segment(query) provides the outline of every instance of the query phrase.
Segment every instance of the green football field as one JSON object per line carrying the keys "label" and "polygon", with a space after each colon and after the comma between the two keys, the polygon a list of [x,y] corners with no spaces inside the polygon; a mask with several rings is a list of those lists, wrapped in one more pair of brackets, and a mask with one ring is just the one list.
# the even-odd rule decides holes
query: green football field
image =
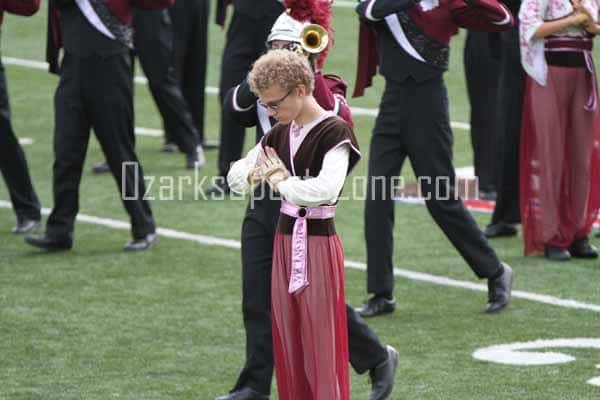
{"label": "green football field", "polygon": [[[0,400],[117,399],[145,400],[172,399],[211,399],[231,389],[244,360],[244,330],[242,325],[239,238],[246,202],[242,199],[218,200],[196,199],[193,185],[186,182],[215,175],[217,152],[207,152],[208,162],[196,178],[183,168],[184,156],[159,153],[160,137],[137,136],[137,151],[147,175],[156,178],[150,194],[155,197],[169,197],[173,182],[182,182],[183,192],[175,188],[174,199],[151,202],[162,238],[156,249],[140,254],[125,254],[120,248],[129,238],[124,212],[112,176],[92,176],[90,166],[103,158],[96,140],[92,138],[81,186],[80,207],[82,219],[76,226],[74,250],[66,253],[45,254],[25,245],[22,239],[9,233],[14,220],[5,186],[0,183]],[[486,298],[484,289],[421,205],[398,204],[396,208],[395,249],[397,312],[367,321],[382,339],[399,350],[401,362],[392,399],[494,400],[499,399],[579,400],[600,398],[600,271],[600,261],[572,261],[568,263],[550,263],[539,257],[523,258],[521,237],[493,241],[493,247],[515,270],[515,299],[505,313],[492,317],[482,313]],[[53,121],[52,98],[58,79],[39,68],[15,65],[6,63],[14,126],[19,136],[34,141],[24,146],[38,194],[45,208],[52,208],[51,183]],[[341,202],[336,223],[350,264],[345,277],[348,302],[358,306],[366,297],[364,264],[363,201],[351,200]],[[43,61],[45,52],[46,8],[30,19],[6,15],[2,31],[2,56],[22,60]],[[351,8],[335,8],[336,45],[325,69],[354,82],[358,23]],[[462,73],[463,32],[453,42],[451,71],[446,75],[453,121],[468,122],[468,105]],[[160,118],[144,85],[136,85],[136,126],[161,130]],[[211,24],[208,86],[217,87],[224,31]],[[454,157],[457,168],[473,164],[468,130],[455,129]],[[365,176],[372,116],[358,116],[355,129],[365,156],[353,176]],[[214,94],[207,95],[207,136],[218,140],[218,100]],[[380,77],[364,98],[350,100],[353,107],[376,108],[383,88]],[[370,387],[367,377],[352,373],[352,399],[368,399]],[[526,344],[496,348],[494,362],[475,359],[472,354],[479,349],[517,343]],[[482,227],[489,221],[489,214],[474,215]],[[402,175],[412,180],[412,172],[407,168]]]}

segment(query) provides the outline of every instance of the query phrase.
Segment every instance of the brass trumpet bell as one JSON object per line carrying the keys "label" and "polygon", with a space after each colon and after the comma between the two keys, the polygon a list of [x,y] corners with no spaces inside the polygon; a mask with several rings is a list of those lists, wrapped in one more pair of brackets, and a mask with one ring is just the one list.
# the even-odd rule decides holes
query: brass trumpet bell
{"label": "brass trumpet bell", "polygon": [[305,27],[302,31],[300,36],[301,38],[301,43],[303,50],[311,54],[317,54],[322,52],[327,46],[329,41],[329,37],[328,33],[321,25],[315,24],[310,24]]}

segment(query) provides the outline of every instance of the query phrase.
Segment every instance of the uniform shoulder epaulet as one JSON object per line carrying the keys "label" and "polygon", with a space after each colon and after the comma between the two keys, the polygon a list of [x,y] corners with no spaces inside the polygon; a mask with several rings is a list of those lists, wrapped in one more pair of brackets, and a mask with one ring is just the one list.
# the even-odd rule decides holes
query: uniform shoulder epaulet
{"label": "uniform shoulder epaulet", "polygon": [[323,74],[324,78],[328,79],[329,80],[345,83],[345,82],[340,76],[333,74]]}

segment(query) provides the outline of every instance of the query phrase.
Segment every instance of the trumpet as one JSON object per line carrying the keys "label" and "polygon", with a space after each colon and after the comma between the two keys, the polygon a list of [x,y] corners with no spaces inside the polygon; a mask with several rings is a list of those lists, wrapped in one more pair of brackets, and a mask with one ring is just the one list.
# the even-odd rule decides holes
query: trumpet
{"label": "trumpet", "polygon": [[308,53],[313,54],[317,54],[322,52],[327,46],[329,42],[329,36],[327,32],[321,25],[315,24],[310,24],[305,27],[302,31],[300,36],[302,49]]}

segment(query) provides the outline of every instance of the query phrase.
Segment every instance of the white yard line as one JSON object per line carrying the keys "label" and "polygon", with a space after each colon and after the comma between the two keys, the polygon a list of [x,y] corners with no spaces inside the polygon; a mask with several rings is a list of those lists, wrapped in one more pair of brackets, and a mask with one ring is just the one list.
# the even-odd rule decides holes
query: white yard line
{"label": "white yard line", "polygon": [[47,62],[31,60],[16,58],[10,57],[6,57],[2,56],[2,62],[7,65],[11,65],[24,67],[28,68],[44,70],[47,71],[48,69],[48,64]]}
{"label": "white yard line", "polygon": [[[2,62],[7,65],[10,65],[43,70],[47,70],[49,65],[45,62],[9,57],[2,57]],[[354,116],[359,116],[376,117],[378,113],[378,109],[372,109],[356,107],[351,107],[351,111]],[[451,126],[453,129],[464,130],[470,130],[470,124],[462,122],[451,121]],[[205,93],[213,95],[218,94],[218,87],[207,86],[205,89]],[[135,83],[145,85],[148,83],[147,78],[143,76],[136,76],[134,79]],[[343,4],[347,3],[349,4],[352,2],[337,2]],[[343,7],[345,5],[339,5]]]}
{"label": "white yard line", "polygon": [[[473,282],[457,280],[442,276],[438,276],[394,267],[394,275],[408,279],[442,286],[458,288],[481,292],[487,292],[487,286]],[[562,299],[557,297],[529,292],[516,290],[512,292],[514,298],[524,299],[536,302],[565,308],[598,312],[600,313],[600,305],[581,302],[571,299]],[[202,245],[223,247],[233,249],[240,249],[241,245],[239,241],[204,235],[195,234],[164,228],[158,228],[157,231],[160,236],[175,239],[191,241]],[[77,221],[89,223],[114,229],[129,230],[131,225],[127,222],[107,218],[103,218],[82,214],[77,215]],[[347,268],[366,271],[366,263],[347,260],[345,264]],[[0,200],[0,208],[8,209],[12,208],[10,202]],[[44,208],[41,212],[47,216],[51,210]]]}
{"label": "white yard line", "polygon": [[136,127],[135,130],[135,134],[137,135],[155,137],[162,137],[164,133],[163,130],[140,127]]}
{"label": "white yard line", "polygon": [[349,1],[335,0],[333,4],[334,7],[343,8],[354,8],[356,7],[358,3],[355,1]]}

